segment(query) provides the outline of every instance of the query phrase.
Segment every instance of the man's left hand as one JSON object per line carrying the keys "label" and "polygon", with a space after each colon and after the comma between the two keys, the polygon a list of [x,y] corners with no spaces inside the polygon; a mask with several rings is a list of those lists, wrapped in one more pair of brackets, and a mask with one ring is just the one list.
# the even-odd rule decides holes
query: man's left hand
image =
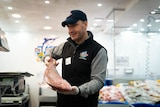
{"label": "man's left hand", "polygon": [[57,92],[62,94],[69,95],[77,95],[79,92],[79,90],[77,86],[73,86],[72,85],[71,90],[57,90]]}

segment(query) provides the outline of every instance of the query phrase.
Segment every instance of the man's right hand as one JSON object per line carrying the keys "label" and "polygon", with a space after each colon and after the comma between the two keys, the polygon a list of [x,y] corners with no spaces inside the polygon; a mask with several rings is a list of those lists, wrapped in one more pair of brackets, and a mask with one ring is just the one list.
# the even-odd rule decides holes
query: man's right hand
{"label": "man's right hand", "polygon": [[52,58],[50,56],[46,56],[44,60],[44,62],[46,65],[47,67],[49,64],[49,60]]}
{"label": "man's right hand", "polygon": [[59,63],[56,62],[56,60],[49,56],[46,56],[44,62],[46,65],[47,67],[49,64],[49,62],[53,60],[53,64],[57,66]]}

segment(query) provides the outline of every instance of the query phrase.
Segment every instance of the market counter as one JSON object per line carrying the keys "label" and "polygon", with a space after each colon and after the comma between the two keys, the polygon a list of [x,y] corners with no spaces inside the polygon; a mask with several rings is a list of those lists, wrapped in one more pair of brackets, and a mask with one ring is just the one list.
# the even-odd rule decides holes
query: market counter
{"label": "market counter", "polygon": [[[130,105],[138,103],[149,104],[151,104],[155,106],[155,104],[159,104],[160,101],[160,82],[155,81],[153,80],[149,80],[141,81],[135,80],[137,81],[131,81],[131,83],[120,83],[115,85],[105,86],[100,90],[99,100],[104,104],[108,104],[108,102],[120,102],[125,104],[126,103],[130,104]],[[160,107],[159,105],[157,106]]]}

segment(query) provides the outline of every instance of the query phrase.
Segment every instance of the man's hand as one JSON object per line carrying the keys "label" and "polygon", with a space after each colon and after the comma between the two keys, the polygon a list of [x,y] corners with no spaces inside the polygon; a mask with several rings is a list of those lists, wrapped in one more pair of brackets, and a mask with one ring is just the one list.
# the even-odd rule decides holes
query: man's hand
{"label": "man's hand", "polygon": [[50,56],[46,56],[44,60],[44,62],[46,65],[47,67],[49,64],[49,60],[52,58]]}
{"label": "man's hand", "polygon": [[[47,80],[45,81],[53,90],[58,91],[71,91],[72,89],[71,85],[65,80],[64,79],[62,80],[57,80],[53,85],[52,82],[48,82]],[[54,82],[54,81],[53,80],[53,82]]]}
{"label": "man's hand", "polygon": [[79,92],[80,91],[78,87],[77,86],[73,86],[72,85],[71,90],[68,90],[56,89],[58,93],[64,94],[67,95],[77,95]]}
{"label": "man's hand", "polygon": [[46,56],[44,60],[44,62],[46,65],[47,67],[52,60],[53,60],[53,64],[56,66],[60,63],[57,63],[55,59],[51,58],[50,56]]}

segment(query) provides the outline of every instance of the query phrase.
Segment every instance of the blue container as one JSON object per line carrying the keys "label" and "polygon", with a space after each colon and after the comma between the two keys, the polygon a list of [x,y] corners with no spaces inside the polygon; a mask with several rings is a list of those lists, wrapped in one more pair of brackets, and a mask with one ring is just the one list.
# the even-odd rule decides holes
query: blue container
{"label": "blue container", "polygon": [[152,104],[140,103],[131,104],[134,106],[132,107],[154,107],[154,105]]}
{"label": "blue container", "polygon": [[155,104],[154,107],[160,107],[160,104]]}
{"label": "blue container", "polygon": [[113,85],[113,80],[111,79],[106,79],[104,83],[104,86],[108,86]]}

